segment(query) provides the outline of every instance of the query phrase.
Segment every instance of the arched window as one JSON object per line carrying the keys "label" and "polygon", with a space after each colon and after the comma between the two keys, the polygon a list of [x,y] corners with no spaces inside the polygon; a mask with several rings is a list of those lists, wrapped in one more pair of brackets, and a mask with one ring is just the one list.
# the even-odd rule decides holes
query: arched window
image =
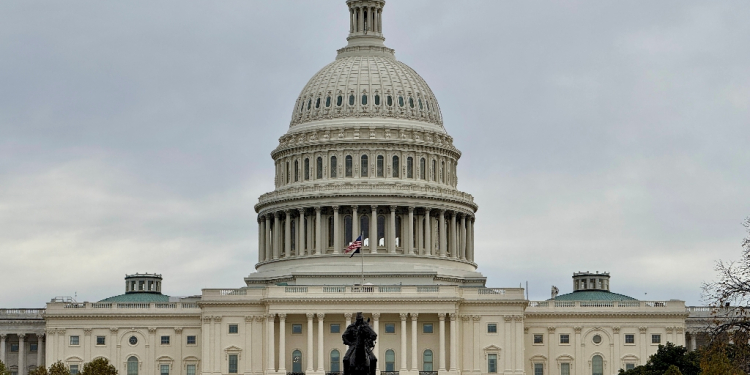
{"label": "arched window", "polygon": [[311,109],[311,105],[312,103],[311,99],[308,99],[307,110],[309,111]]}
{"label": "arched window", "polygon": [[412,97],[410,95],[409,100],[408,98],[410,108],[414,108],[414,102]]}
{"label": "arched window", "polygon": [[384,165],[384,158],[382,155],[378,155],[377,158],[376,169],[377,173],[377,177],[384,177],[384,171],[383,173]]}
{"label": "arched window", "polygon": [[398,178],[400,174],[399,169],[400,171],[399,161],[399,157],[394,155],[392,159],[392,177],[397,178]]}
{"label": "arched window", "polygon": [[360,217],[360,231],[362,232],[363,236],[363,246],[369,246],[369,217],[366,215],[364,215]]}
{"label": "arched window", "polygon": [[426,178],[426,160],[423,158],[421,158],[420,163],[420,179],[425,180]]}
{"label": "arched window", "polygon": [[330,364],[329,371],[333,373],[336,373],[341,371],[340,366],[340,353],[338,350],[334,349],[330,354]]}
{"label": "arched window", "polygon": [[592,359],[592,375],[603,375],[603,358],[599,355],[595,355]]}
{"label": "arched window", "polygon": [[138,375],[139,366],[139,362],[137,358],[134,356],[132,356],[128,358],[127,363],[127,375]]}
{"label": "arched window", "polygon": [[431,175],[431,179],[432,181],[436,181],[437,180],[436,171],[436,160],[432,160]]}
{"label": "arched window", "polygon": [[404,101],[403,96],[399,96],[398,99],[399,106],[402,107],[404,106]]}
{"label": "arched window", "polygon": [[341,106],[343,102],[343,98],[342,95],[338,95],[337,100],[337,106]]}
{"label": "arched window", "polygon": [[379,94],[376,94],[374,97],[374,104],[377,106],[381,105],[380,104],[380,98]]}
{"label": "arched window", "polygon": [[344,226],[345,224],[344,233],[344,243],[348,245],[349,244],[353,241],[352,233],[353,231],[353,225],[352,216],[348,215],[344,217]]}
{"label": "arched window", "polygon": [[352,173],[353,168],[352,163],[353,165],[352,156],[348,154],[345,158],[345,177],[352,177],[353,175],[353,171]]}
{"label": "arched window", "polygon": [[407,178],[413,178],[413,158],[411,157],[407,157]]}
{"label": "arched window", "polygon": [[328,218],[328,246],[330,247],[334,246],[334,219],[332,216]]}
{"label": "arched window", "polygon": [[386,351],[385,356],[385,363],[386,363],[385,367],[385,371],[389,371],[390,372],[395,371],[395,352],[390,349]]}
{"label": "arched window", "polygon": [[389,107],[393,105],[392,95],[391,97],[391,95],[387,95],[386,102],[386,103]]}
{"label": "arched window", "polygon": [[382,216],[378,216],[377,221],[377,228],[378,246],[385,246],[384,240],[385,236],[384,237],[385,231],[385,217],[381,215]]}
{"label": "arched window", "polygon": [[362,155],[361,158],[361,166],[360,170],[361,174],[361,177],[367,177],[368,175],[368,156],[366,155]]}
{"label": "arched window", "polygon": [[354,105],[355,99],[354,95],[352,94],[350,94],[349,99],[349,105]]}
{"label": "arched window", "polygon": [[396,247],[400,247],[401,246],[400,242],[402,221],[401,222],[401,217],[398,215],[396,215],[395,220],[395,243]]}
{"label": "arched window", "polygon": [[299,161],[297,160],[295,160],[294,165],[294,181],[297,182],[299,181]]}
{"label": "arched window", "polygon": [[302,371],[302,354],[300,350],[294,350],[292,353],[292,372],[297,373],[301,373]]}
{"label": "arched window", "polygon": [[317,97],[315,107],[316,109],[320,107],[320,104],[321,100],[322,99],[318,98]]}
{"label": "arched window", "polygon": [[423,110],[423,106],[421,98],[418,99],[419,109],[422,110]]}
{"label": "arched window", "polygon": [[327,96],[326,101],[325,107],[326,105],[326,107],[330,107],[331,103],[331,97],[329,96]]}
{"label": "arched window", "polygon": [[363,94],[361,98],[361,101],[362,105],[367,105],[367,95],[365,94]]}
{"label": "arched window", "polygon": [[322,157],[318,157],[316,161],[316,178],[318,179],[322,179],[323,177],[323,161]]}
{"label": "arched window", "polygon": [[337,157],[335,156],[331,156],[330,161],[330,177],[332,178],[336,178],[337,176]]}
{"label": "arched window", "polygon": [[433,371],[433,352],[428,349],[423,352],[423,371]]}
{"label": "arched window", "polygon": [[306,158],[304,161],[304,178],[305,180],[309,180],[310,178],[310,171],[309,158]]}

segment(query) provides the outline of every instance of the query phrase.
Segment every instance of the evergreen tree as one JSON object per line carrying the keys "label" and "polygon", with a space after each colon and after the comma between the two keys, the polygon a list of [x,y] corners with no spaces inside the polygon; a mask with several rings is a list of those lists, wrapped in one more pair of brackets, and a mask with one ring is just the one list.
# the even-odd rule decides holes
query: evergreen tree
{"label": "evergreen tree", "polygon": [[624,375],[663,375],[670,370],[672,366],[676,367],[680,375],[699,375],[701,370],[700,365],[700,361],[697,352],[688,352],[686,348],[682,346],[676,346],[669,342],[665,345],[660,345],[656,353],[650,357],[646,364],[627,371],[621,370],[619,374]]}
{"label": "evergreen tree", "polygon": [[101,358],[101,357],[89,362],[84,364],[83,369],[80,375],[116,375],[119,373],[114,366],[108,362],[107,358]]}
{"label": "evergreen tree", "polygon": [[0,375],[10,375],[10,371],[6,368],[5,364],[1,361],[0,362]]}
{"label": "evergreen tree", "polygon": [[30,371],[28,375],[49,375],[47,369],[43,366],[37,366],[37,367]]}
{"label": "evergreen tree", "polygon": [[48,373],[50,375],[71,375],[70,371],[61,361],[57,361],[50,366]]}
{"label": "evergreen tree", "polygon": [[730,359],[727,354],[727,347],[723,344],[717,343],[706,349],[703,354],[700,362],[700,366],[702,371],[701,375],[745,375]]}
{"label": "evergreen tree", "polygon": [[677,366],[673,365],[672,364],[664,374],[665,375],[682,375],[682,374]]}

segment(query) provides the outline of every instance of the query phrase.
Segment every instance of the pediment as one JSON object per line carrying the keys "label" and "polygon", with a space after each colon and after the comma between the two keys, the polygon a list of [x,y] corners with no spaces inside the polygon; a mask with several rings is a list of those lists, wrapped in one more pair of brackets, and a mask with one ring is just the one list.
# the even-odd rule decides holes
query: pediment
{"label": "pediment", "polygon": [[501,349],[501,348],[495,345],[490,345],[482,349],[485,351],[500,351]]}

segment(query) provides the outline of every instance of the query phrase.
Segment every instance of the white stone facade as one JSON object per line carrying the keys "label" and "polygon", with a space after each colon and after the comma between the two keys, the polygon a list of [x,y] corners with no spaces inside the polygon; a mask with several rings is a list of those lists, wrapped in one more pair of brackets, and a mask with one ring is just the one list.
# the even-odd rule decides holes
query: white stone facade
{"label": "white stone facade", "polygon": [[[459,151],[444,128],[439,104],[426,82],[412,69],[396,60],[394,51],[384,46],[382,23],[384,0],[348,0],[350,29],[347,46],[339,50],[337,60],[322,69],[304,87],[294,107],[290,126],[271,155],[275,164],[275,190],[261,196],[257,205],[259,236],[257,270],[244,278],[245,287],[234,289],[204,289],[199,297],[179,299],[162,296],[160,275],[130,275],[124,298],[94,302],[52,301],[45,310],[46,364],[61,360],[73,368],[101,356],[111,361],[123,375],[175,375],[218,374],[275,375],[293,372],[314,375],[340,372],[345,348],[340,337],[356,312],[362,311],[378,334],[376,354],[380,371],[402,375],[515,374],[599,374],[613,374],[630,364],[642,364],[657,349],[651,335],[659,335],[659,342],[685,343],[686,310],[683,302],[556,300],[529,303],[520,288],[487,288],[474,260],[474,215],[478,208],[471,195],[457,190]],[[361,234],[365,246],[353,259],[343,249]],[[608,294],[609,276],[599,276],[607,287],[594,287]]]}

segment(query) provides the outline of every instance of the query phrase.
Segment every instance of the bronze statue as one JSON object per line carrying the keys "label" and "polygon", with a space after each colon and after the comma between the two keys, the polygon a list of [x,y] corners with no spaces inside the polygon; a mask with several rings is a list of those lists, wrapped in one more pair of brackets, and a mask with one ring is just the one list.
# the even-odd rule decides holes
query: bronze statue
{"label": "bronze statue", "polygon": [[377,335],[369,324],[369,320],[365,322],[360,311],[358,311],[355,322],[348,326],[342,336],[343,342],[349,347],[343,359],[344,371],[344,375],[376,375],[376,367],[377,359],[372,351],[374,347]]}

